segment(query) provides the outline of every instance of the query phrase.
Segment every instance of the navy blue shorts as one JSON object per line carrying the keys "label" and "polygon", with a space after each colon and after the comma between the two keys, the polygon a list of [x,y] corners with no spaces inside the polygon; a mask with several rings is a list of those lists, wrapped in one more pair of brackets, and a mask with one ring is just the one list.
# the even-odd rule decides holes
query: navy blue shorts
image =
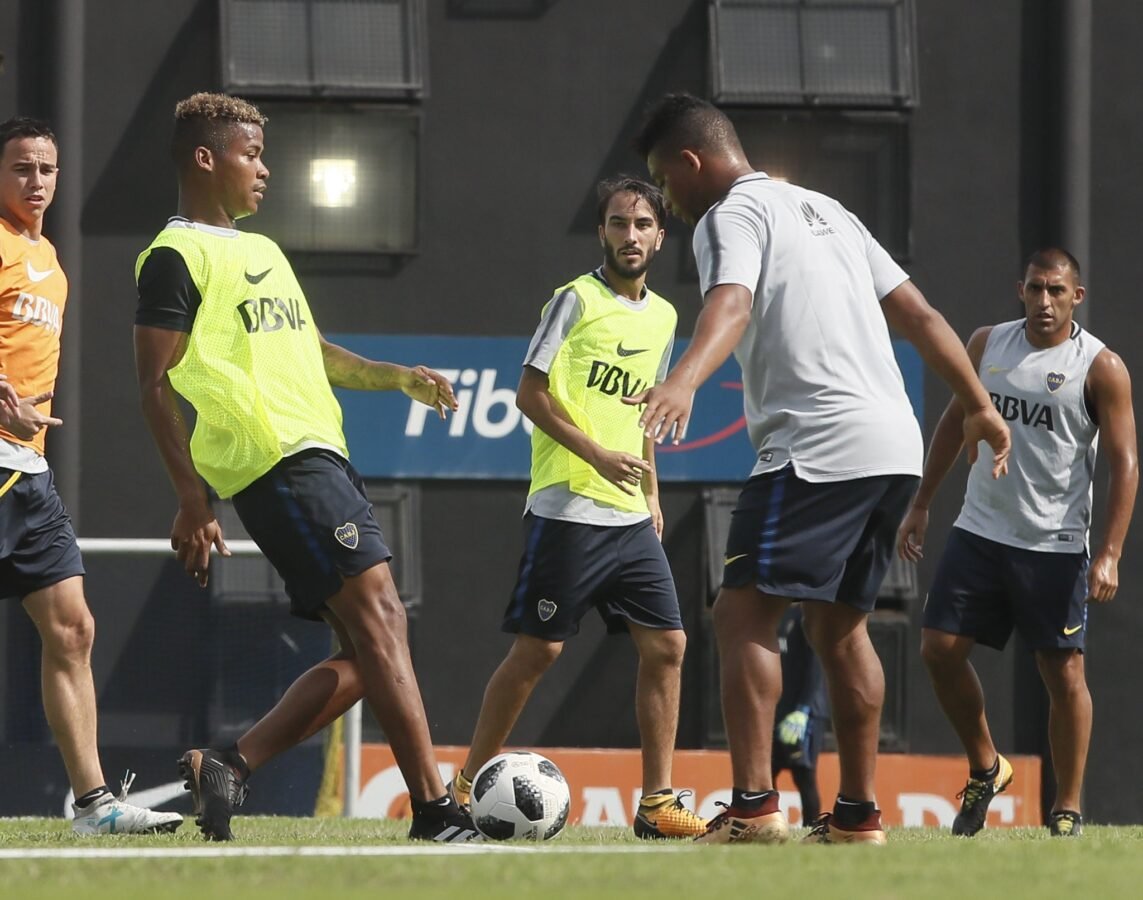
{"label": "navy blue shorts", "polygon": [[84,575],[85,571],[70,518],[56,491],[51,470],[31,475],[0,467],[0,596],[21,598],[71,577]]}
{"label": "navy blue shorts", "polygon": [[980,644],[1003,650],[1014,627],[1032,650],[1084,648],[1087,619],[1087,575],[1089,562],[1087,553],[1062,553],[1029,550],[1008,546],[953,527],[938,566],[924,608],[923,627],[974,638]]}
{"label": "navy blue shorts", "polygon": [[628,622],[656,629],[683,629],[673,577],[661,544],[650,521],[628,526],[601,526],[544,518],[525,513],[525,550],[521,560],[517,582],[503,619],[502,630],[558,642],[578,633],[580,620],[594,606],[599,612],[611,634],[627,631]]}
{"label": "navy blue shorts", "polygon": [[722,585],[730,589],[752,585],[767,595],[797,600],[840,601],[864,611],[872,611],[895,549],[896,533],[916,489],[918,478],[907,475],[883,475],[831,482],[808,482],[798,477],[790,465],[779,470],[754,476],[744,486],[731,520],[725,556]]}
{"label": "navy blue shorts", "polygon": [[328,450],[309,450],[284,458],[268,472],[232,498],[235,510],[247,531],[283,579],[294,616],[319,621],[328,600],[339,592],[344,581],[392,558],[374,515],[361,478],[348,461]]}

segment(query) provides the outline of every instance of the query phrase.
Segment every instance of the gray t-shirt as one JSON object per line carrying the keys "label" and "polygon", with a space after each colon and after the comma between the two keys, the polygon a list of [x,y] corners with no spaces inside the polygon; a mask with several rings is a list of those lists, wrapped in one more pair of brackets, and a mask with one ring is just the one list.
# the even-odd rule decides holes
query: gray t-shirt
{"label": "gray t-shirt", "polygon": [[855,216],[830,197],[755,173],[738,178],[726,196],[708,211],[696,226],[693,244],[703,296],[718,284],[738,284],[750,289],[753,300],[750,322],[735,352],[743,372],[745,413],[750,437],[759,457],[752,474],[775,470],[791,462],[798,476],[808,481],[835,481],[886,474],[921,474],[923,442],[894,354],[880,299],[909,278]]}

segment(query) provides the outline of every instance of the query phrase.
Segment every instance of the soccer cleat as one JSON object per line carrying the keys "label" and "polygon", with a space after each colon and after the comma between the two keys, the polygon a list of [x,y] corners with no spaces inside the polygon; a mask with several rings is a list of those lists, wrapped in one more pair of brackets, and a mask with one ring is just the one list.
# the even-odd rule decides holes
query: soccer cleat
{"label": "soccer cleat", "polygon": [[183,816],[176,812],[159,812],[129,804],[126,800],[130,786],[135,776],[129,770],[123,780],[120,793],[116,795],[106,792],[85,807],[73,806],[74,816],[72,826],[73,832],[80,835],[172,833],[182,824]]}
{"label": "soccer cleat", "polygon": [[452,802],[442,811],[414,812],[408,836],[410,840],[426,840],[445,843],[458,843],[477,842],[483,839],[473,822],[467,806],[461,807]]}
{"label": "soccer cleat", "polygon": [[866,844],[878,846],[886,844],[886,835],[881,823],[880,810],[875,810],[863,822],[853,828],[846,828],[835,824],[835,815],[830,812],[823,813],[812,822],[810,832],[802,839],[802,843],[815,844]]}
{"label": "soccer cleat", "polygon": [[704,832],[695,838],[696,843],[713,844],[748,843],[775,844],[785,843],[790,835],[785,817],[778,808],[778,794],[774,793],[772,799],[755,812],[744,812],[722,803],[715,804],[724,807],[723,811],[710,820]]}
{"label": "soccer cleat", "polygon": [[225,753],[209,749],[187,751],[179,760],[178,769],[192,795],[196,823],[208,841],[228,841],[233,839],[230,822],[236,808],[242,805],[249,793],[246,779],[234,765],[227,761]]}
{"label": "soccer cleat", "polygon": [[683,791],[676,795],[672,792],[661,796],[663,801],[655,805],[640,804],[634,822],[633,828],[635,836],[642,839],[696,838],[706,831],[708,822],[683,805],[682,801],[691,791]]}
{"label": "soccer cleat", "polygon": [[1051,812],[1049,819],[1049,831],[1052,836],[1067,837],[1080,837],[1083,832],[1083,819],[1080,813],[1069,810],[1061,810]]}
{"label": "soccer cleat", "polygon": [[988,781],[977,780],[970,777],[964,789],[957,794],[957,798],[962,800],[962,805],[952,824],[952,833],[961,836],[973,836],[984,827],[988,808],[993,797],[1002,792],[1011,784],[1014,774],[1012,766],[1004,756],[998,754],[998,771],[996,776]]}

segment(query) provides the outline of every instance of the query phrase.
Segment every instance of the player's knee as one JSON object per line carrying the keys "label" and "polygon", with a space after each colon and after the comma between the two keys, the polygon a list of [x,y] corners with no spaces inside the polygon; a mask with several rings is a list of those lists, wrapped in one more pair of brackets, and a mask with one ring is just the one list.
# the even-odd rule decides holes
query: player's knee
{"label": "player's knee", "polygon": [[44,653],[58,660],[74,664],[86,664],[90,659],[95,633],[95,619],[85,605],[53,619],[44,633]]}
{"label": "player's knee", "polygon": [[639,645],[639,655],[641,663],[659,668],[674,669],[679,669],[682,665],[686,647],[686,634],[680,629],[665,630],[656,631]]}
{"label": "player's knee", "polygon": [[526,635],[519,635],[510,650],[509,659],[513,666],[517,667],[526,674],[537,676],[543,674],[552,665],[562,652],[564,642],[544,640]]}
{"label": "player's knee", "polygon": [[1086,680],[1082,654],[1074,650],[1059,650],[1057,651],[1038,651],[1036,655],[1037,665],[1043,681],[1049,693],[1056,699],[1086,692]]}
{"label": "player's knee", "polygon": [[928,670],[935,671],[959,660],[959,656],[950,635],[931,631],[926,629],[922,631],[920,654],[922,661]]}

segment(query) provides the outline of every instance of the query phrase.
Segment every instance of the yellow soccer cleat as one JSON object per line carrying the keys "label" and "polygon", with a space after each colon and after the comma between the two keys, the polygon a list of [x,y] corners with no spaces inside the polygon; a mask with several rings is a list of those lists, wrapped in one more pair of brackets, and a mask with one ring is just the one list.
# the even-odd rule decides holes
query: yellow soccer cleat
{"label": "yellow soccer cleat", "polygon": [[633,825],[634,834],[642,839],[694,838],[704,833],[708,825],[707,821],[683,805],[682,798],[691,795],[691,791],[683,791],[677,795],[672,791],[642,798]]}

